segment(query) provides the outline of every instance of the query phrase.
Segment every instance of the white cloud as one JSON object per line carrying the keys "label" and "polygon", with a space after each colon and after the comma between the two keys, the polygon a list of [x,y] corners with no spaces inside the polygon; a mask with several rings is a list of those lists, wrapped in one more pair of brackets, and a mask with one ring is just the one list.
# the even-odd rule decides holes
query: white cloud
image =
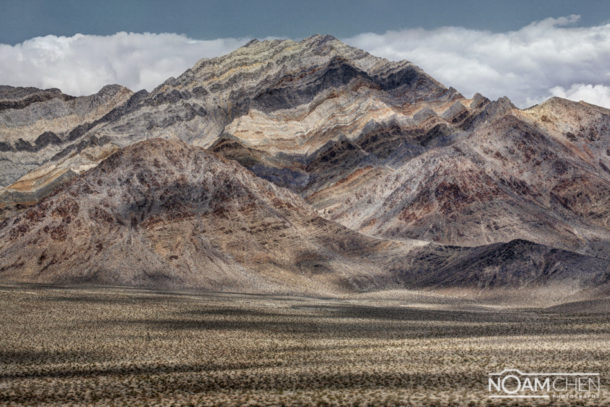
{"label": "white cloud", "polygon": [[610,107],[610,87],[602,85],[574,84],[568,90],[560,86],[555,87],[550,90],[552,95],[573,100],[581,100],[601,106]]}
{"label": "white cloud", "polygon": [[56,87],[69,94],[82,95],[94,93],[106,84],[119,83],[135,91],[145,88],[149,91],[171,76],[177,76],[190,67],[201,58],[222,55],[231,51],[244,44],[248,40],[228,38],[205,41],[192,40],[182,35],[174,34],[128,33],[121,32],[108,36],[101,36],[77,34],[71,37],[60,37],[52,35],[35,38],[13,46],[0,43],[0,83],[15,86],[33,86],[43,88]]}
{"label": "white cloud", "polygon": [[580,17],[574,15],[555,19],[551,18],[533,23],[516,31],[501,33],[473,30],[457,27],[446,27],[432,30],[414,29],[387,32],[383,34],[365,33],[346,39],[347,43],[392,60],[407,59],[417,64],[434,77],[448,86],[453,86],[468,97],[477,91],[492,98],[508,95],[517,105],[523,107],[536,103],[554,95],[585,101],[610,107],[608,88],[610,84],[610,24],[590,27],[574,27]]}

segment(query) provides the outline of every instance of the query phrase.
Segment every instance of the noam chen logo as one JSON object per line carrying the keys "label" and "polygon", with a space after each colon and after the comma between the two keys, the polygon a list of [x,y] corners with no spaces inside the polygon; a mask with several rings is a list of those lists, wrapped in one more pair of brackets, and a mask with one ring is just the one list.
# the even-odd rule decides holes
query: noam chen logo
{"label": "noam chen logo", "polygon": [[563,372],[543,373],[524,373],[516,369],[506,369],[501,372],[488,374],[488,389],[490,398],[512,399],[540,398],[544,399],[559,398],[573,398],[577,399],[590,398],[598,398],[600,391],[600,373],[567,373]]}

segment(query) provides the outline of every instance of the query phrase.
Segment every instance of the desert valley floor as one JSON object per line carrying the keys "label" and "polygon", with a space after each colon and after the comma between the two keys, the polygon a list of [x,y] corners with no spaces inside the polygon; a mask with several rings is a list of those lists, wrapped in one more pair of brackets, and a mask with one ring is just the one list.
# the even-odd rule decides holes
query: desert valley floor
{"label": "desert valley floor", "polygon": [[[269,405],[400,405],[411,406],[550,405],[610,405],[610,393],[602,378],[610,378],[610,320],[607,300],[571,303],[544,308],[504,302],[498,298],[469,299],[465,296],[433,293],[429,291],[394,291],[330,298],[181,291],[163,292],[130,288],[72,287],[47,287],[39,285],[2,285],[0,291],[0,405]],[[603,387],[599,399],[535,401],[488,399],[487,374],[510,366],[539,371],[593,371],[601,373]]]}

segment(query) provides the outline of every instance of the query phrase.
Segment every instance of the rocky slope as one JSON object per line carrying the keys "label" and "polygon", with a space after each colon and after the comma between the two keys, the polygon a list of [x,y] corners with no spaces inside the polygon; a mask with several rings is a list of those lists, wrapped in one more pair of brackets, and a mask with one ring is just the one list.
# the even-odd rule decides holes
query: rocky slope
{"label": "rocky slope", "polygon": [[[137,252],[152,253],[139,267],[126,255],[141,238],[126,241],[132,220],[120,218],[117,235],[103,232],[118,242],[108,258],[126,259],[116,281],[134,283],[146,280],[142,270],[182,270],[172,284],[181,282],[210,286],[234,266],[244,275],[230,278],[233,287],[241,277],[255,275],[271,288],[274,272],[292,276],[284,284],[295,286],[292,275],[305,263],[328,271],[334,286],[374,287],[373,280],[415,285],[472,284],[478,286],[538,284],[582,274],[577,285],[605,284],[610,256],[610,110],[556,98],[521,111],[505,97],[493,102],[478,94],[470,100],[439,83],[408,61],[391,62],[348,46],[330,36],[314,36],[301,41],[254,41],[226,56],[201,61],[178,77],[169,79],[151,92],[132,92],[112,85],[90,97],[73,99],[54,90],[3,88],[0,92],[0,162],[4,187],[0,192],[0,222],[6,222],[5,233],[18,218],[22,222],[28,207],[35,208],[64,182],[72,186],[97,176],[102,184],[109,181],[96,172],[116,156],[129,155],[132,144],[157,137],[176,140],[207,149],[206,157],[222,156],[250,170],[238,173],[260,188],[269,188],[292,203],[281,217],[300,212],[298,225],[306,225],[305,217],[317,216],[317,224],[304,231],[340,247],[352,235],[355,252],[326,251],[315,239],[300,234],[300,240],[317,261],[298,260],[296,231],[272,237],[275,249],[256,267],[252,260],[270,236],[259,235],[255,246],[234,249],[255,235],[252,218],[243,224],[217,220],[206,211],[205,227],[191,217],[167,235],[174,241],[187,227],[193,236],[210,231],[213,242],[225,232],[209,225],[220,222],[234,243],[215,247],[216,278],[207,282],[186,276],[187,263],[168,262],[139,242]],[[25,234],[3,249],[15,254],[27,247]],[[184,258],[195,259],[209,247],[190,243]],[[200,149],[183,151],[187,146],[173,142],[166,148],[190,155],[204,154]],[[5,262],[7,276],[18,277],[19,259]],[[196,203],[182,197],[191,214],[203,211]],[[77,201],[85,203],[93,198],[78,191],[72,193]],[[41,267],[23,264],[32,279]],[[79,258],[85,265],[77,273],[88,273],[94,264]],[[155,206],[162,197],[154,194],[145,198]],[[273,223],[259,223],[262,231],[274,230]],[[119,170],[134,175],[138,171],[125,165]],[[144,155],[142,168],[156,167]],[[174,168],[178,162],[160,162],[165,168]],[[113,184],[108,190],[122,191],[123,184]],[[380,277],[363,283],[366,273]],[[199,185],[204,180],[197,178],[186,183]],[[132,192],[119,192],[127,202]],[[168,178],[160,186],[176,182]],[[93,225],[88,217],[81,224]],[[90,246],[79,246],[87,254]]]}
{"label": "rocky slope", "polygon": [[249,291],[292,290],[323,292],[325,286],[357,288],[361,286],[373,287],[381,283],[375,277],[381,273],[380,268],[366,259],[379,243],[319,217],[298,196],[254,176],[238,164],[220,158],[197,147],[190,147],[182,142],[153,139],[127,147],[112,155],[95,168],[68,183],[36,205],[0,224],[0,277],[20,281],[101,283],[164,286],[194,286],[215,289],[237,289]]}
{"label": "rocky slope", "polygon": [[396,242],[367,237],[321,217],[297,195],[256,176],[236,163],[180,141],[151,139],[121,149],[87,172],[60,187],[57,191],[18,215],[4,220],[0,225],[0,280],[52,283],[122,284],[157,287],[197,287],[215,290],[328,294],[397,287],[469,287],[478,288],[539,286],[548,283],[571,284],[573,292],[605,285],[610,277],[600,259],[559,251],[529,242],[515,242],[475,248],[444,247],[419,241]]}
{"label": "rocky slope", "polygon": [[[475,245],[519,239],[525,239],[552,246],[610,258],[609,233],[610,211],[610,175],[604,169],[609,158],[602,149],[610,142],[610,132],[599,132],[599,140],[592,141],[582,138],[570,141],[566,134],[552,134],[536,122],[521,119],[544,107],[535,107],[521,113],[514,109],[482,124],[446,145],[428,149],[415,157],[396,162],[391,165],[361,164],[338,180],[327,184],[306,197],[328,217],[354,229],[378,236],[394,238],[417,238],[450,244]],[[610,115],[605,110],[569,102],[572,110],[599,110],[599,118],[596,123],[601,126],[610,125]],[[358,151],[355,147],[351,152],[352,157]],[[588,150],[591,156],[582,159]]]}
{"label": "rocky slope", "polygon": [[54,158],[62,150],[61,146],[79,138],[87,127],[124,102],[131,96],[132,92],[125,88],[117,85],[107,85],[96,94],[84,97],[73,97],[62,93],[57,89],[42,90],[34,88],[15,88],[7,86],[0,86],[0,186],[10,185],[23,175],[30,169],[37,168],[43,163]]}
{"label": "rocky slope", "polygon": [[[97,120],[84,123],[53,147],[52,152],[46,144],[37,153],[39,165],[46,163],[46,171],[69,169],[78,173],[83,166],[82,156],[77,164],[68,159],[91,145],[114,144],[122,147],[141,140],[156,137],[177,137],[188,143],[207,147],[213,144],[223,132],[235,133],[243,118],[247,127],[250,115],[262,114],[264,123],[258,123],[253,134],[262,134],[265,125],[277,126],[279,121],[285,122],[286,126],[264,136],[241,136],[245,139],[267,148],[273,153],[280,151],[314,151],[327,141],[337,136],[338,126],[354,121],[355,115],[360,117],[352,126],[362,126],[372,117],[392,113],[385,100],[400,100],[403,104],[420,100],[452,98],[457,92],[445,88],[409,62],[393,63],[348,46],[329,36],[315,36],[298,43],[291,41],[254,41],[226,56],[201,61],[177,78],[171,78],[150,93],[143,91],[138,92]],[[328,134],[322,138],[307,128],[331,117],[335,117],[328,125]],[[302,120],[304,115],[321,103],[323,104],[309,120]],[[16,141],[8,139],[6,149],[17,150]],[[15,182],[18,176],[7,173],[5,184]],[[311,137],[294,133],[295,128],[311,133]],[[90,164],[100,162],[95,154]],[[349,108],[344,117],[336,114]],[[358,97],[357,103],[352,103],[355,91]],[[286,138],[285,147],[280,146],[282,138]],[[22,173],[27,163],[21,161]]]}
{"label": "rocky slope", "polygon": [[[16,206],[27,205],[37,201],[54,190],[56,186],[69,179],[77,173],[87,169],[114,151],[116,147],[100,142],[93,138],[75,145],[73,144],[87,129],[116,107],[126,102],[132,93],[129,89],[116,85],[107,85],[96,94],[83,97],[74,97],[64,94],[58,89],[17,88],[8,86],[0,86],[0,217],[12,212]],[[71,165],[61,165],[66,160],[70,161]],[[72,145],[66,151],[65,145]]]}

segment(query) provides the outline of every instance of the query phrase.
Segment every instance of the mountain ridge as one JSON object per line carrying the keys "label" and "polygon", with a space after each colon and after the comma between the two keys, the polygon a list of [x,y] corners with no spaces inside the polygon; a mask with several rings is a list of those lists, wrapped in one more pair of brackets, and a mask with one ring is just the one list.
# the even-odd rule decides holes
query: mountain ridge
{"label": "mountain ridge", "polygon": [[[526,109],[517,109],[507,97],[492,101],[477,93],[469,100],[452,88],[445,87],[409,61],[392,62],[348,46],[333,37],[316,35],[297,42],[289,40],[253,41],[227,55],[200,61],[177,78],[170,78],[151,91],[134,92],[112,85],[89,97],[71,98],[56,90],[0,89],[0,123],[26,123],[16,130],[0,128],[4,186],[0,191],[0,221],[11,223],[55,193],[64,193],[71,181],[93,176],[98,167],[147,139],[181,140],[185,145],[168,144],[168,149],[198,155],[184,146],[203,149],[217,157],[239,163],[253,177],[289,190],[302,201],[298,205],[321,219],[315,234],[333,230],[339,235],[325,238],[327,242],[342,241],[352,232],[358,247],[370,246],[365,258],[334,252],[303,263],[350,275],[349,268],[366,280],[362,264],[368,264],[381,282],[362,283],[362,287],[381,287],[391,281],[464,284],[471,278],[487,286],[491,283],[469,267],[468,262],[485,265],[486,270],[506,270],[506,285],[517,268],[488,261],[489,254],[516,247],[531,262],[525,267],[544,281],[533,269],[553,270],[564,278],[565,266],[546,263],[556,257],[560,263],[590,265],[593,278],[579,265],[583,280],[603,285],[608,272],[599,262],[610,258],[610,110],[557,98]],[[50,127],[42,112],[71,119]],[[281,274],[300,263],[296,257],[276,270]],[[435,259],[427,272],[418,251]],[[74,112],[58,102],[80,106],[80,122]],[[281,237],[278,244],[289,252],[294,243]],[[248,269],[247,262],[229,261],[240,270]],[[402,261],[412,265],[411,272],[395,265]],[[279,262],[275,254],[265,260],[267,265]],[[436,251],[453,253],[451,262]],[[426,274],[420,280],[412,270]],[[389,253],[380,247],[394,247]],[[511,246],[522,240],[530,243]]]}
{"label": "mountain ridge", "polygon": [[0,280],[10,282],[131,285],[158,288],[201,288],[220,291],[294,293],[335,295],[344,293],[397,288],[535,288],[550,283],[572,288],[573,293],[605,287],[609,279],[604,260],[521,241],[471,248],[444,246],[421,241],[393,241],[369,237],[322,218],[297,195],[256,176],[235,162],[178,140],[149,139],[118,150],[95,167],[76,177],[17,217],[5,219],[0,225]]}

